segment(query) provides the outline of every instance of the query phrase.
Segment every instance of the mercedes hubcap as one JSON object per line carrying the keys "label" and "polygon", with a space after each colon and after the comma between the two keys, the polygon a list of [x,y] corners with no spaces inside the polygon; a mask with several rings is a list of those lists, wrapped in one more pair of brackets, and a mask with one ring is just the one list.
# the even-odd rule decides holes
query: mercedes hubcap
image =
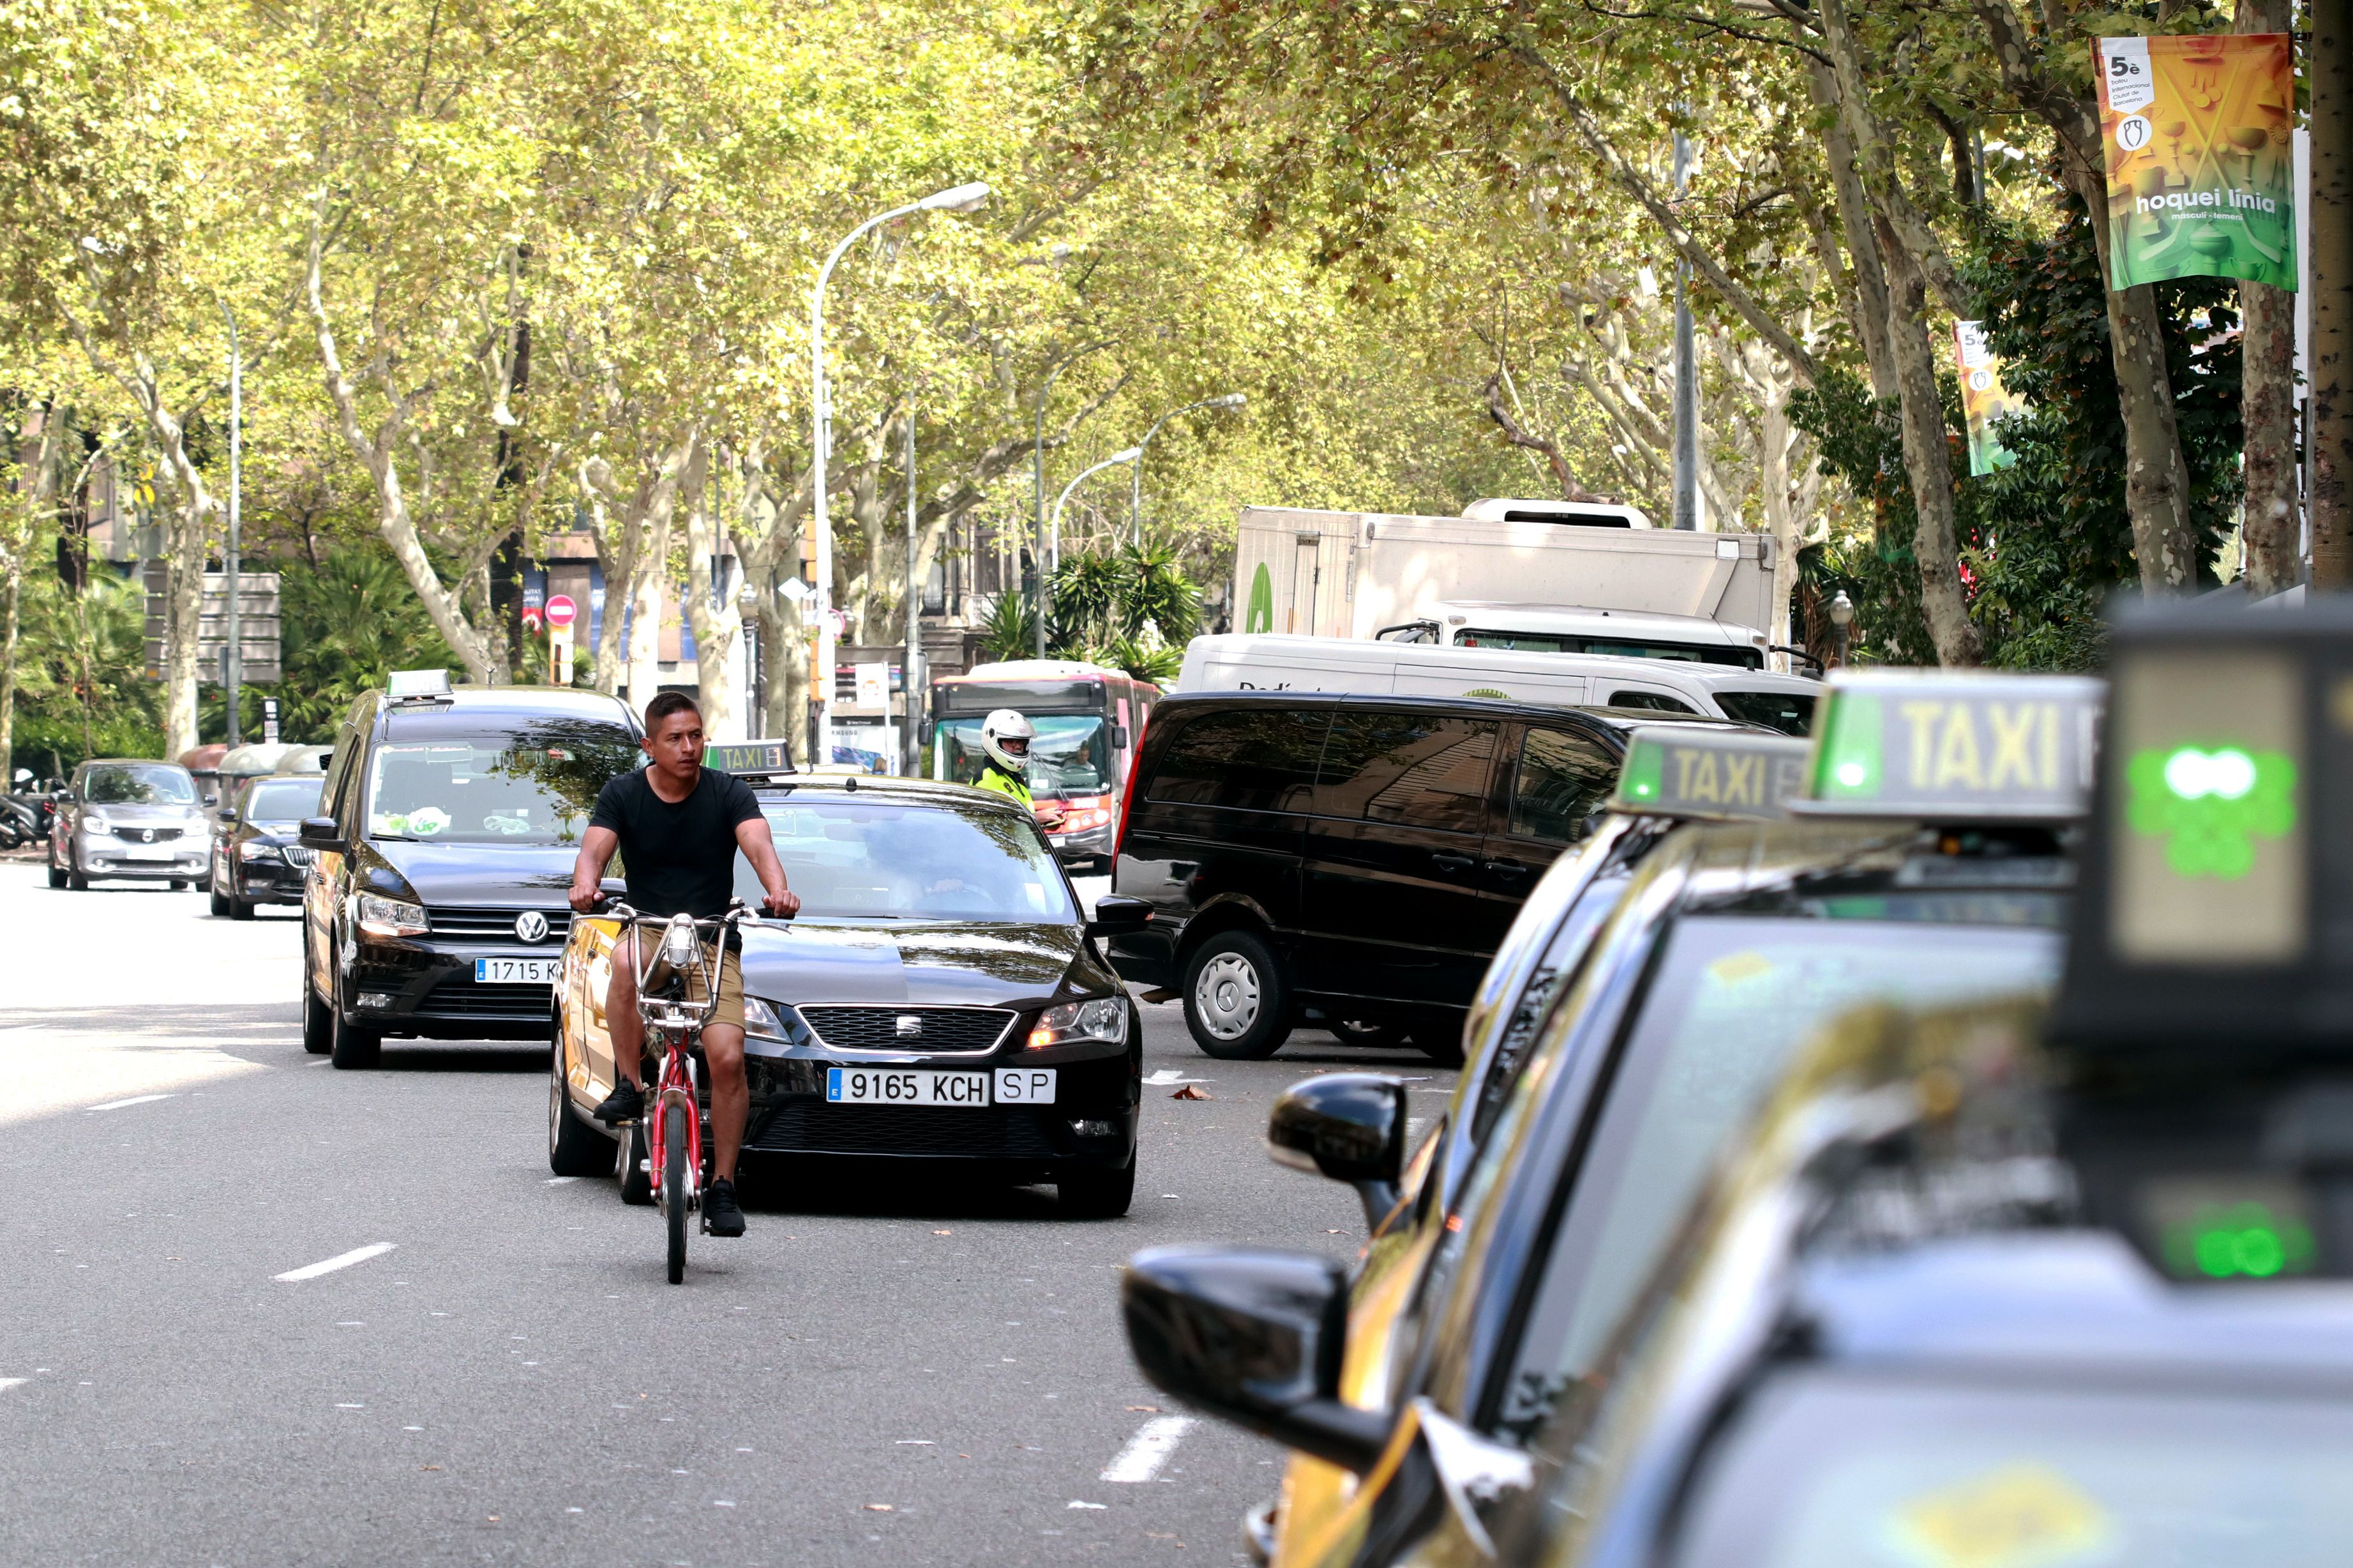
{"label": "mercedes hubcap", "polygon": [[1219,1040],[1236,1039],[1248,1032],[1256,1022],[1261,1004],[1260,981],[1252,965],[1237,954],[1224,952],[1204,966],[1196,983],[1195,999],[1197,1010],[1212,1036]]}

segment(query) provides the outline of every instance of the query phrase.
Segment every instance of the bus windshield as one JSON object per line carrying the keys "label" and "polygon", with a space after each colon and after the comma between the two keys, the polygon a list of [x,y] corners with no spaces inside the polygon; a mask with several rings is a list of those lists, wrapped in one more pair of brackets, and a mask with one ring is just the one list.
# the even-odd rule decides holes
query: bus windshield
{"label": "bus windshield", "polygon": [[[1103,717],[1088,715],[1041,715],[1029,718],[1037,732],[1032,747],[1028,781],[1034,795],[1059,798],[1101,795],[1111,789],[1112,767],[1109,730]],[[942,720],[935,731],[935,745],[941,749],[940,776],[955,783],[976,783],[987,761],[980,738],[982,718]]]}

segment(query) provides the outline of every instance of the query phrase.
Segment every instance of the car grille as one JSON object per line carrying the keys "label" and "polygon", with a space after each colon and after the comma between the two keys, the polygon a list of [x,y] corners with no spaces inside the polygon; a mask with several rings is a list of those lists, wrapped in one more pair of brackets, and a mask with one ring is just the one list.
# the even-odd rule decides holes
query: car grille
{"label": "car grille", "polygon": [[[527,911],[519,908],[493,909],[428,907],[427,919],[432,934],[438,935],[512,942],[516,941],[514,926],[518,917]],[[573,915],[568,909],[538,909],[547,922],[547,937],[533,946],[561,946],[567,937]]]}
{"label": "car grille", "polygon": [[316,850],[307,847],[290,845],[280,847],[280,853],[289,864],[298,868],[306,868],[315,863]]}
{"label": "car grille", "polygon": [[786,1100],[746,1147],[759,1152],[863,1154],[915,1157],[1045,1160],[1058,1156],[1038,1126],[1038,1112],[1003,1108],[960,1109],[899,1106],[837,1106],[819,1100],[797,1099]]}
{"label": "car grille", "polygon": [[175,840],[182,837],[182,830],[177,828],[163,828],[119,826],[113,828],[114,836],[122,841],[135,843],[159,843]]}
{"label": "car grille", "polygon": [[[1002,1039],[1016,1015],[1008,1010],[963,1007],[922,1006],[803,1005],[797,1009],[826,1047],[842,1050],[901,1050],[928,1052],[977,1052],[989,1050]],[[920,1026],[919,1033],[902,1033],[902,1019],[914,1019]]]}
{"label": "car grille", "polygon": [[551,1012],[550,987],[543,984],[505,985],[475,984],[469,976],[446,980],[431,990],[413,1010],[417,1016],[469,1019],[547,1019]]}

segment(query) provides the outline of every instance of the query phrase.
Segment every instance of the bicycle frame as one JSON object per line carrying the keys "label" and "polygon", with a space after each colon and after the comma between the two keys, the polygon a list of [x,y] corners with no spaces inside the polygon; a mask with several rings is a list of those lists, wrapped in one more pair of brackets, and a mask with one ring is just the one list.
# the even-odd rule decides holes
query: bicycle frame
{"label": "bicycle frame", "polygon": [[[685,1195],[689,1213],[699,1207],[703,1158],[702,1119],[691,1049],[700,1038],[716,1002],[725,930],[745,917],[739,905],[719,919],[698,921],[683,914],[666,919],[642,916],[624,904],[611,911],[621,920],[632,951],[638,1012],[649,1043],[658,1042],[660,1060],[647,1118],[648,1168],[656,1205],[667,1216],[667,1119],[673,1114],[684,1115],[686,1130]],[[681,979],[685,962],[698,966],[702,1001],[649,994],[649,984],[665,963],[670,970],[670,980]],[[659,931],[660,941],[649,945],[643,933]],[[707,928],[713,938],[707,946],[702,936]]]}

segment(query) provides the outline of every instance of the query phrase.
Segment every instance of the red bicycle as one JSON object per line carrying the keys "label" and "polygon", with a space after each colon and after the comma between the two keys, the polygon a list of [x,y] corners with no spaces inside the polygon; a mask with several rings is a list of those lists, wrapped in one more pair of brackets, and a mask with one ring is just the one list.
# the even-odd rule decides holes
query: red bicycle
{"label": "red bicycle", "polygon": [[[721,918],[698,921],[683,913],[668,918],[643,916],[625,903],[614,902],[607,910],[628,930],[660,932],[658,942],[640,935],[636,942],[637,1005],[647,1044],[661,1057],[646,1114],[643,1164],[653,1202],[664,1217],[668,1235],[667,1275],[670,1284],[682,1284],[688,1244],[688,1216],[698,1210],[704,1182],[705,1124],[699,1100],[693,1056],[718,993],[718,971],[726,934],[739,923],[762,924],[762,920],[737,900]],[[690,973],[701,976],[700,1000],[688,1000],[685,981]],[[624,1148],[635,1153],[635,1133]]]}

